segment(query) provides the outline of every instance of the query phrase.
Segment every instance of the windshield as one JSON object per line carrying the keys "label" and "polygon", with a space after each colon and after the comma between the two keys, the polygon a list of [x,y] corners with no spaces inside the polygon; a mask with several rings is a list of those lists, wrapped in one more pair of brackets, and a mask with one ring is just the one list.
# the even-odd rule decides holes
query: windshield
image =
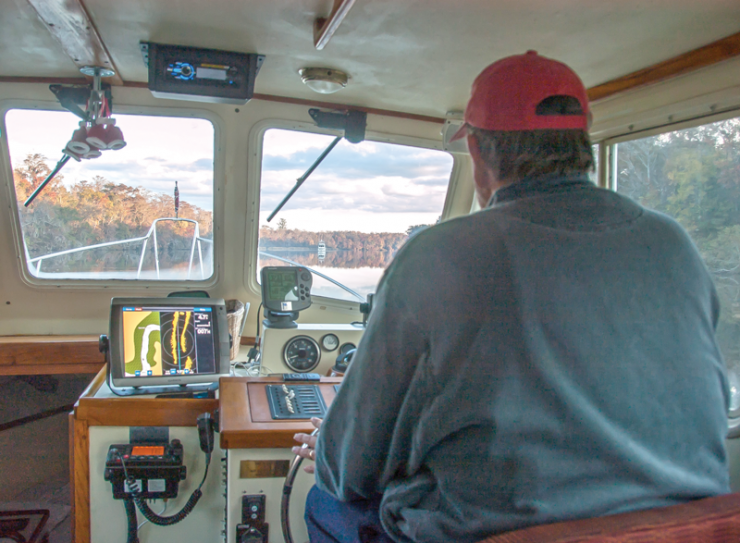
{"label": "windshield", "polygon": [[[259,258],[257,272],[259,282],[261,267],[285,265],[289,262],[308,267],[344,285],[362,297],[374,292],[381,275],[399,249],[412,234],[439,221],[443,209],[453,163],[452,156],[443,151],[402,145],[367,141],[354,145],[343,139],[298,190],[270,223],[265,220],[320,154],[333,141],[334,136],[280,129],[269,129],[264,133],[260,205]],[[312,295],[356,301],[356,296],[318,275],[314,275]]]}
{"label": "windshield", "polygon": [[23,203],[44,180],[62,156],[62,150],[78,126],[79,119],[70,112],[12,109],[4,116],[19,217],[29,273],[39,279],[148,280],[203,280],[213,275],[213,185],[214,129],[212,123],[205,119],[115,114],[116,123],[128,144],[120,150],[107,150],[98,158],[77,162],[71,159],[27,208]]}

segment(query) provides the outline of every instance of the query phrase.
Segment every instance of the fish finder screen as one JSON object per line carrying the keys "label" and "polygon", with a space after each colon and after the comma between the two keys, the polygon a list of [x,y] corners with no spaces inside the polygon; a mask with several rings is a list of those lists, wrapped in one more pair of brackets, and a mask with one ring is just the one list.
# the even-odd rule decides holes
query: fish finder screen
{"label": "fish finder screen", "polygon": [[276,271],[267,271],[268,301],[295,301],[299,300],[297,280],[297,270],[276,270]]}
{"label": "fish finder screen", "polygon": [[122,307],[123,351],[125,364],[124,377],[148,377],[176,375],[213,374],[217,372],[214,343],[215,339],[214,318],[211,307],[164,307]]}

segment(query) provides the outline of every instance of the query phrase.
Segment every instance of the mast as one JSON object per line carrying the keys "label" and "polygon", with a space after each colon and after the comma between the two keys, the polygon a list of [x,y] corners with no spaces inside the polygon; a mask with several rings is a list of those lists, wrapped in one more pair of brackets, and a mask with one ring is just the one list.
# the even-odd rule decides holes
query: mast
{"label": "mast", "polygon": [[175,213],[175,218],[179,218],[179,203],[180,205],[179,196],[178,181],[175,181],[174,197]]}

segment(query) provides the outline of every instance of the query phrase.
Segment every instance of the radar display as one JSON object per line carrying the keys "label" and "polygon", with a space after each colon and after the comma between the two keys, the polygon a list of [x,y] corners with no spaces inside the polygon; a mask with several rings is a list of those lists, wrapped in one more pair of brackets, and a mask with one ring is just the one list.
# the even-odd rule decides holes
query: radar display
{"label": "radar display", "polygon": [[183,375],[215,372],[212,320],[210,308],[143,308],[123,308],[123,322],[125,377],[151,377],[167,375]]}

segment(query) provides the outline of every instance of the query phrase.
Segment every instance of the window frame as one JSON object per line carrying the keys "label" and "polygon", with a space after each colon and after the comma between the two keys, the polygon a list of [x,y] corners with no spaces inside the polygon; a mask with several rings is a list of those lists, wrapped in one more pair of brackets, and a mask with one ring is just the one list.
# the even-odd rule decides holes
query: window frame
{"label": "window frame", "polygon": [[605,174],[607,178],[604,187],[617,192],[617,156],[616,145],[627,142],[656,136],[673,132],[697,127],[735,118],[740,118],[740,108],[734,108],[720,113],[696,117],[673,123],[666,124],[639,131],[626,133],[600,140],[599,145],[603,146],[603,150],[599,151],[605,155],[603,163],[606,168]]}
{"label": "window frame", "polygon": [[[331,136],[342,136],[344,131],[317,127],[313,122],[293,121],[271,118],[257,122],[251,129],[248,139],[248,199],[249,203],[246,238],[247,242],[244,283],[248,291],[261,299],[261,286],[257,280],[258,249],[259,241],[259,216],[261,192],[263,149],[264,134],[271,129],[291,130]],[[460,168],[460,156],[443,149],[443,142],[419,137],[390,134],[378,131],[366,130],[365,141],[403,145],[423,149],[437,150],[447,153],[453,160],[453,164],[448,182],[444,205],[441,211],[441,221],[446,220],[453,209]],[[345,300],[320,296],[311,297],[321,305],[336,309],[356,312],[360,304],[360,300]]]}
{"label": "window frame", "polygon": [[60,288],[109,289],[113,287],[124,290],[158,287],[165,288],[208,288],[214,286],[222,276],[223,260],[223,200],[219,186],[219,180],[223,178],[224,150],[221,143],[224,124],[220,116],[209,110],[196,108],[178,107],[162,109],[148,106],[116,105],[114,115],[118,113],[122,114],[172,118],[194,118],[209,121],[213,128],[213,274],[205,279],[176,280],[98,279],[41,278],[34,275],[29,268],[25,252],[25,246],[18,208],[23,204],[17,200],[13,177],[13,165],[10,158],[8,134],[5,121],[8,111],[18,109],[72,113],[62,107],[58,102],[34,100],[11,99],[0,101],[0,166],[7,178],[2,189],[8,191],[13,242],[20,277],[26,285],[36,288]]}

